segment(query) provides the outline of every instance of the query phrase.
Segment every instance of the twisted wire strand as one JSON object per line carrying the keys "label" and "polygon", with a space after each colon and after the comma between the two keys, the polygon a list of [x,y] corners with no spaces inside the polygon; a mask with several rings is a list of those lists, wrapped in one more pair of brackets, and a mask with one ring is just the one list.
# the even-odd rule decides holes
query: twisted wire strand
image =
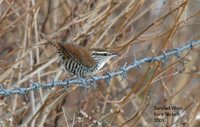
{"label": "twisted wire strand", "polygon": [[194,40],[196,41],[192,41],[179,48],[176,48],[171,50],[167,52],[163,52],[161,55],[153,57],[146,57],[139,60],[136,60],[132,63],[128,65],[125,63],[123,67],[120,67],[114,71],[108,72],[101,76],[90,76],[90,78],[85,79],[87,78],[78,77],[73,79],[69,79],[62,81],[54,81],[54,80],[51,82],[43,84],[30,82],[32,85],[33,86],[21,88],[17,87],[13,84],[13,88],[9,89],[0,88],[0,95],[7,96],[13,95],[16,94],[23,95],[28,93],[28,92],[37,90],[41,88],[42,89],[47,89],[55,87],[68,87],[74,85],[78,85],[82,87],[87,88],[92,85],[95,89],[96,87],[96,82],[100,80],[105,80],[108,85],[110,80],[110,79],[115,76],[121,76],[124,78],[126,78],[126,74],[131,70],[139,67],[143,64],[146,63],[155,62],[157,61],[166,62],[170,57],[175,56],[179,57],[179,56],[183,51],[187,50],[191,50],[194,46],[199,45],[200,45],[200,40]]}

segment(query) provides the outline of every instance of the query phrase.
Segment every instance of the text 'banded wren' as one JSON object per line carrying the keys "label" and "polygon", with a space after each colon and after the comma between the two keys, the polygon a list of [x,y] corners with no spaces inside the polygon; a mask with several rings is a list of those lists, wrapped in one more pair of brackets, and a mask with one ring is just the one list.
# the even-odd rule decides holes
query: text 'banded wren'
{"label": "text 'banded wren'", "polygon": [[42,37],[46,39],[49,43],[53,44],[53,46],[57,48],[58,53],[61,59],[61,63],[62,63],[67,71],[72,73],[76,75],[83,76],[93,73],[97,71],[102,68],[105,64],[107,62],[112,58],[118,55],[102,50],[95,50],[91,51],[84,47],[77,45],[71,43],[63,44],[56,42],[55,42],[47,37],[46,35],[42,34]]}

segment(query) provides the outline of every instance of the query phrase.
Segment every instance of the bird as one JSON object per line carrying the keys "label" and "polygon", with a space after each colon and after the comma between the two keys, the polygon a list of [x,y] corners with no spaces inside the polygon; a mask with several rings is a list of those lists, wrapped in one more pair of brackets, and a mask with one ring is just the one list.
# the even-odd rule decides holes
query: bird
{"label": "bird", "polygon": [[46,35],[42,33],[39,34],[49,43],[50,43],[56,48],[60,58],[62,66],[63,64],[65,69],[65,70],[75,75],[80,76],[84,76],[92,74],[98,71],[112,58],[118,56],[116,53],[112,53],[108,51],[101,49],[94,49],[90,50],[85,47],[71,43],[67,43],[65,44],[57,42],[51,39]]}

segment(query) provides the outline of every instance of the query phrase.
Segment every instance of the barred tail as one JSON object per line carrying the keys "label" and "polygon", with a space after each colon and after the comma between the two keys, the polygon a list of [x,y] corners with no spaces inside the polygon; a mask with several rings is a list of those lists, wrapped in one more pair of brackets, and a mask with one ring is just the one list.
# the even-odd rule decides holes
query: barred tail
{"label": "barred tail", "polygon": [[53,45],[54,47],[59,48],[58,44],[58,40],[57,42],[56,40],[51,38],[43,33],[39,31],[40,36],[44,39],[49,43]]}

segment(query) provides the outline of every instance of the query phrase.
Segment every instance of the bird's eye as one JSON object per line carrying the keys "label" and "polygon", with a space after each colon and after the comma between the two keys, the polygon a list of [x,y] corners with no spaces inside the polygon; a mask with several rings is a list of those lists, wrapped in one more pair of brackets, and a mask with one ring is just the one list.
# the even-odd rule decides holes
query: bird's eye
{"label": "bird's eye", "polygon": [[108,56],[108,54],[106,53],[103,54],[104,56]]}

